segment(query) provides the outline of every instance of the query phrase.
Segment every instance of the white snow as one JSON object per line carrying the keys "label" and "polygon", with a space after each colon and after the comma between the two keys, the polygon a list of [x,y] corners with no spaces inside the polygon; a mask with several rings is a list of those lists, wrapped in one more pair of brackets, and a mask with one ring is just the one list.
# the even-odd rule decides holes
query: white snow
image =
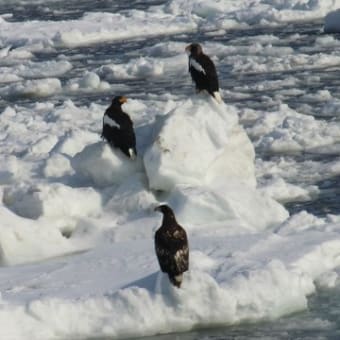
{"label": "white snow", "polygon": [[[151,146],[144,155],[144,163],[150,183],[152,189],[168,191],[177,184],[190,184],[197,185],[217,182],[220,185],[234,181],[245,182],[251,186],[255,186],[253,163],[255,154],[252,145],[243,130],[239,127],[236,113],[232,107],[216,103],[208,94],[204,93],[193,100],[189,99],[177,107],[166,116],[157,117],[155,128],[153,135],[154,140]],[[235,153],[236,144],[238,149]],[[207,112],[212,112],[208,116]]]}
{"label": "white snow", "polygon": [[[59,21],[43,20],[14,21],[11,13],[0,15],[0,96],[7,99],[0,116],[0,339],[28,339],[125,338],[184,331],[199,328],[269,320],[307,308],[307,298],[319,288],[339,286],[340,244],[340,218],[336,214],[320,218],[304,211],[290,216],[281,203],[311,200],[320,193],[314,182],[330,179],[340,175],[340,160],[335,157],[321,163],[312,160],[281,157],[282,153],[301,154],[307,152],[338,156],[340,148],[340,129],[338,120],[327,120],[322,117],[338,116],[340,102],[332,88],[319,88],[320,76],[312,73],[321,69],[336,69],[340,64],[339,41],[331,35],[318,35],[311,45],[300,49],[292,47],[295,41],[306,38],[305,32],[296,32],[284,39],[265,30],[269,27],[286,25],[292,22],[325,21],[324,32],[339,32],[339,0],[264,0],[242,1],[172,0],[144,11],[131,9],[120,13],[86,12],[76,19]],[[184,52],[186,33],[201,31],[213,36],[223,36],[231,29],[260,27],[264,30],[247,45],[245,36],[236,37],[225,44],[211,39],[203,48],[222,69],[239,76],[262,76],[264,80],[221,90],[225,103],[218,103],[207,94],[177,95],[166,90],[157,95],[145,92],[139,97],[130,91],[129,82],[145,80],[173,80],[188,73],[188,59]],[[190,270],[185,273],[181,289],[174,288],[160,271],[154,251],[153,237],[162,220],[153,207],[164,201],[172,206],[179,222],[188,232],[190,251]],[[138,157],[133,161],[116,149],[109,147],[100,137],[103,115],[113,95],[120,92],[130,97],[123,109],[132,117],[136,131]],[[80,72],[74,72],[82,53],[77,47],[95,47],[98,43],[127,40],[132,42],[177,33],[181,39],[148,41],[138,53],[130,49],[124,63],[113,57],[86,64]],[[247,99],[251,90],[260,93],[258,108],[239,108],[230,102]],[[101,94],[108,104],[79,105],[79,98]],[[294,75],[294,71],[305,72],[305,82],[302,86]],[[296,106],[289,105],[281,98],[288,94],[294,97]],[[256,158],[255,150],[259,153],[275,155],[271,160]],[[284,81],[265,76],[287,72]],[[321,117],[313,117],[310,110],[318,104]],[[279,91],[273,100],[266,96],[267,91]],[[48,10],[49,1],[36,0]],[[65,50],[72,50],[72,56],[58,53]],[[42,61],[37,56],[42,52],[48,60]],[[261,108],[262,101],[268,104],[269,110]]]}
{"label": "white snow", "polygon": [[[7,190],[5,188],[3,195],[3,203],[12,210],[21,216],[34,219],[41,217],[48,217],[55,220],[59,217],[64,218],[69,217],[78,217],[92,215],[98,215],[101,210],[101,196],[92,188],[73,188],[56,183],[46,186],[42,185],[38,186],[25,186],[13,187]],[[72,204],[65,205],[65,200],[69,200]]]}
{"label": "white snow", "polygon": [[278,111],[268,112],[258,117],[255,121],[253,126],[247,130],[252,137],[259,137],[255,144],[260,148],[266,150],[273,152],[278,152],[286,150],[293,151],[311,150],[324,145],[334,144],[340,141],[340,130],[336,122],[332,122],[320,121],[311,116],[301,114],[293,110],[286,105],[281,105]]}
{"label": "white snow", "polygon": [[204,234],[206,226],[210,224],[229,229],[229,232],[234,229],[233,224],[239,224],[238,220],[242,221],[242,228],[255,231],[268,228],[276,225],[284,221],[288,216],[287,211],[275,201],[264,194],[260,194],[253,189],[241,184],[225,184],[218,188],[198,187],[187,187],[179,186],[173,191],[168,199],[172,206],[176,211],[181,221],[188,225],[189,230],[197,227],[203,230],[199,231]]}
{"label": "white snow", "polygon": [[254,0],[251,7],[247,1],[236,2],[229,0],[223,2],[216,0],[208,2],[204,0],[197,1],[171,0],[166,5],[153,8],[149,11],[132,10],[127,13],[86,13],[79,19],[59,22],[43,21],[10,22],[3,16],[0,22],[0,41],[7,46],[15,44],[18,39],[28,46],[28,51],[33,51],[51,47],[66,46],[70,47],[108,41],[159,34],[169,34],[187,32],[201,27],[212,30],[225,29],[236,27],[244,27],[248,25],[277,25],[286,22],[302,20],[314,20],[322,18],[336,7],[334,0],[296,1],[289,0],[285,1],[278,1]]}
{"label": "white snow", "polygon": [[154,59],[141,57],[136,60],[131,60],[128,64],[108,65],[102,66],[98,71],[99,75],[106,79],[110,80],[115,79],[136,79],[141,78],[145,79],[151,77],[155,77],[163,75],[165,66],[163,62]]}
{"label": "white snow", "polygon": [[19,84],[13,84],[6,86],[2,89],[0,91],[4,93],[5,95],[14,97],[20,95],[28,97],[46,97],[57,93],[61,91],[62,86],[60,80],[56,78],[46,78],[41,80],[28,80],[23,82]]}
{"label": "white snow", "polygon": [[[307,304],[306,297],[317,289],[313,280],[324,286],[334,284],[334,276],[325,275],[338,265],[340,240],[335,237],[340,227],[335,221],[329,231],[325,232],[326,221],[301,215],[289,219],[287,211],[270,197],[271,191],[256,189],[253,147],[238,121],[235,107],[225,104],[217,104],[210,96],[198,95],[179,102],[166,114],[158,113],[144,136],[145,152],[134,162],[99,139],[102,115],[105,109],[94,106],[80,120],[79,109],[69,101],[57,109],[50,105],[40,105],[40,117],[53,110],[54,124],[67,128],[67,123],[76,120],[86,127],[94,114],[98,117],[97,142],[90,131],[67,133],[60,131],[58,139],[37,148],[37,142],[45,133],[46,123],[35,124],[37,135],[29,142],[45,166],[40,178],[21,177],[15,158],[9,158],[8,167],[3,171],[1,251],[2,264],[13,265],[1,270],[2,308],[0,312],[0,324],[7,334],[21,340],[30,333],[32,337],[42,336],[46,339],[95,336],[127,337],[185,330],[206,325],[231,324],[248,320],[270,319],[305,308]],[[179,290],[171,286],[166,276],[160,274],[153,248],[153,234],[161,220],[152,210],[157,203],[164,200],[170,203],[189,235],[192,267],[184,276],[183,287]],[[9,107],[1,116],[12,123],[27,112],[18,108],[14,115]],[[88,249],[92,250],[35,264],[21,264]],[[135,100],[129,104],[133,115],[144,106]],[[18,328],[8,320],[10,314],[22,325]],[[29,164],[30,152],[21,160]],[[30,171],[34,173],[40,169],[32,166]],[[20,184],[21,178],[26,178],[27,184]],[[67,184],[71,179],[78,187]],[[72,118],[64,114],[71,110]],[[317,265],[311,266],[311,257]],[[296,189],[289,196],[300,192]]]}
{"label": "white snow", "polygon": [[72,167],[78,175],[90,180],[96,185],[104,187],[121,183],[123,179],[127,178],[137,172],[140,167],[140,163],[127,159],[125,155],[118,149],[111,149],[107,143],[103,142],[98,142],[98,143],[86,146],[83,150],[76,154],[71,160]]}

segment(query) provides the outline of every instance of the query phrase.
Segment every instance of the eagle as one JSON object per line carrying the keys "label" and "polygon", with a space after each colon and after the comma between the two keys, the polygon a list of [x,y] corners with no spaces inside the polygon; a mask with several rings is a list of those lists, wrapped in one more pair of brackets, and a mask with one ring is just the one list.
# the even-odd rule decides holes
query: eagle
{"label": "eagle", "polygon": [[161,271],[167,273],[170,281],[176,287],[180,288],[183,277],[183,272],[187,271],[189,267],[189,249],[186,231],[177,223],[173,210],[167,205],[163,204],[155,208],[155,210],[163,213],[163,219],[162,224],[155,234],[155,249]]}
{"label": "eagle", "polygon": [[104,114],[103,121],[103,125],[101,137],[107,141],[111,147],[117,148],[121,150],[126,156],[132,159],[135,159],[137,155],[136,146],[136,139],[134,130],[133,123],[128,114],[123,111],[121,106],[127,101],[127,98],[123,96],[114,97],[110,106],[106,110]]}
{"label": "eagle", "polygon": [[219,85],[218,78],[215,65],[214,64],[210,57],[203,53],[201,45],[197,43],[193,43],[184,48],[189,57],[189,72],[198,92],[205,90],[213,97],[219,102],[223,102],[219,92]]}

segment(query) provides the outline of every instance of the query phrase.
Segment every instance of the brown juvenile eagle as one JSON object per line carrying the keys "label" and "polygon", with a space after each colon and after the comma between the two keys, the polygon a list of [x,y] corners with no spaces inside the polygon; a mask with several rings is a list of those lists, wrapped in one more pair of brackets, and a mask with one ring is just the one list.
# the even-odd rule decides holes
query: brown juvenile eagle
{"label": "brown juvenile eagle", "polygon": [[205,90],[219,102],[223,102],[219,92],[219,85],[218,78],[215,66],[213,62],[210,57],[203,53],[201,45],[197,43],[193,43],[188,45],[185,49],[189,57],[189,72],[198,92]]}
{"label": "brown juvenile eagle", "polygon": [[167,273],[170,281],[173,285],[179,288],[181,285],[183,277],[183,272],[187,271],[189,267],[189,249],[186,231],[177,223],[173,210],[167,205],[161,205],[154,209],[163,213],[163,219],[161,227],[155,232],[155,247],[156,253],[160,267],[163,272]]}
{"label": "brown juvenile eagle", "polygon": [[103,121],[102,137],[113,147],[120,149],[127,156],[132,159],[136,158],[137,153],[136,148],[136,140],[134,131],[133,127],[133,123],[128,114],[123,111],[121,107],[127,100],[127,98],[123,96],[115,96],[109,108],[107,108],[104,114]]}

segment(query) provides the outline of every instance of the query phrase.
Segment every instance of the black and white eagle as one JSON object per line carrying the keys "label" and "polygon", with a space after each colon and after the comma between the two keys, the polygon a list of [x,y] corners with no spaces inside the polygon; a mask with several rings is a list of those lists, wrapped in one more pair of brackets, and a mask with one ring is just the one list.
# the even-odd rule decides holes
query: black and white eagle
{"label": "black and white eagle", "polygon": [[177,222],[173,210],[167,205],[160,205],[154,209],[162,213],[163,213],[163,219],[161,227],[155,232],[155,249],[161,271],[167,273],[170,281],[176,287],[180,288],[183,277],[183,272],[187,271],[189,267],[189,247],[186,232]]}
{"label": "black and white eagle", "polygon": [[188,45],[185,49],[189,57],[189,70],[190,74],[198,92],[205,90],[219,102],[223,102],[219,92],[219,85],[218,78],[215,65],[214,64],[210,57],[203,53],[201,45],[197,43],[193,43]]}
{"label": "black and white eagle", "polygon": [[136,141],[133,123],[128,114],[123,111],[121,106],[127,101],[127,98],[123,96],[116,96],[112,101],[111,105],[106,110],[104,114],[103,121],[102,138],[106,140],[111,146],[119,149],[126,155],[131,159],[135,159],[137,155],[136,146]]}

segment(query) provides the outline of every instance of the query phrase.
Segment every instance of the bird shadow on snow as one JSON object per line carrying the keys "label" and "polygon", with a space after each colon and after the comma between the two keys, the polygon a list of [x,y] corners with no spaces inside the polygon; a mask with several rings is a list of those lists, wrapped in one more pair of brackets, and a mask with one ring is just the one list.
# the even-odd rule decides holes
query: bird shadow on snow
{"label": "bird shadow on snow", "polygon": [[151,291],[155,290],[155,286],[157,281],[158,276],[162,274],[158,271],[155,272],[144,277],[135,281],[131,282],[121,288],[124,289],[133,287],[144,288],[150,291]]}
{"label": "bird shadow on snow", "polygon": [[143,288],[147,290],[151,293],[163,295],[169,295],[169,292],[174,289],[179,289],[172,286],[168,278],[167,274],[165,274],[160,271],[157,271],[153,273],[142,278],[132,282],[122,287],[122,289],[125,289],[134,287]]}
{"label": "bird shadow on snow", "polygon": [[137,142],[137,151],[139,156],[143,157],[146,150],[147,150],[151,143],[153,137],[153,133],[155,122],[151,122],[143,125],[137,126],[135,129],[136,138]]}
{"label": "bird shadow on snow", "polygon": [[184,294],[185,295],[189,292],[196,292],[198,295],[202,290],[209,291],[214,291],[218,290],[218,283],[207,273],[203,272],[199,270],[192,270],[184,273],[184,280],[181,288],[174,287],[170,282],[167,274],[160,271],[157,271],[139,279],[131,282],[120,288],[122,289],[135,288],[140,288],[145,289],[151,293],[165,297],[169,298]]}

